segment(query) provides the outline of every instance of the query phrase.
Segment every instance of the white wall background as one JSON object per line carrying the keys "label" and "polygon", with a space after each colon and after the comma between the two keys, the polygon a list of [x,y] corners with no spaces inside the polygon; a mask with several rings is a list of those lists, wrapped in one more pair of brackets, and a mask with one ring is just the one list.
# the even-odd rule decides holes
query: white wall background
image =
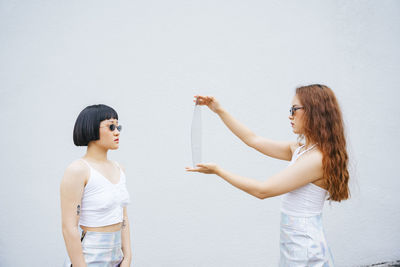
{"label": "white wall background", "polygon": [[[0,266],[60,266],[66,254],[60,227],[59,184],[66,165],[84,154],[85,150],[74,146],[72,140],[73,124],[79,112],[89,104],[104,103],[116,108],[124,126],[120,149],[109,153],[111,158],[125,164],[132,201],[129,211],[133,231],[134,267],[169,266],[173,267],[276,266],[279,255],[279,198],[260,201],[228,185],[217,177],[185,173],[184,167],[191,164],[190,127],[193,108],[192,97],[197,93],[215,95],[230,112],[260,135],[283,140],[294,140],[287,117],[295,87],[312,83],[324,83],[332,87],[341,103],[346,123],[352,167],[352,199],[339,204],[326,204],[324,218],[327,236],[338,266],[356,266],[400,259],[400,224],[398,155],[399,151],[400,17],[400,1],[271,1],[259,0],[237,1],[202,0],[92,1],[25,1],[1,0],[0,5],[0,93],[1,129],[0,230]],[[287,163],[267,158],[241,144],[212,113],[203,109],[204,140],[204,161],[213,161],[234,172],[261,180],[281,170]]]}

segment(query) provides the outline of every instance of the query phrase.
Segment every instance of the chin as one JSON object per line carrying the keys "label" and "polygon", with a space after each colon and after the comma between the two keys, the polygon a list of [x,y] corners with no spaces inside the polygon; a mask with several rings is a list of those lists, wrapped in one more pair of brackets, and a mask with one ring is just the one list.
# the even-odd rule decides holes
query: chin
{"label": "chin", "polygon": [[110,150],[117,150],[119,147],[119,145],[115,145],[111,147]]}

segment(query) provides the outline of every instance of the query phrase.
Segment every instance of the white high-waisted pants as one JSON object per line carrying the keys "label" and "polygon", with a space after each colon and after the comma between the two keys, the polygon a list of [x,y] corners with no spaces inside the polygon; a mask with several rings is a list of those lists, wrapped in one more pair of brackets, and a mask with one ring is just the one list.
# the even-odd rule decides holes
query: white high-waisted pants
{"label": "white high-waisted pants", "polygon": [[281,212],[280,235],[280,267],[298,267],[302,266],[313,267],[330,267],[334,266],[333,259],[324,234],[322,220],[322,214],[310,217],[301,217],[291,216]]}
{"label": "white high-waisted pants", "polygon": [[[121,247],[121,231],[111,232],[92,232],[88,231],[84,237],[82,241],[82,246],[84,257],[88,267],[115,267],[119,266],[123,258],[123,255]],[[66,267],[70,267],[71,263],[68,256],[63,266]]]}

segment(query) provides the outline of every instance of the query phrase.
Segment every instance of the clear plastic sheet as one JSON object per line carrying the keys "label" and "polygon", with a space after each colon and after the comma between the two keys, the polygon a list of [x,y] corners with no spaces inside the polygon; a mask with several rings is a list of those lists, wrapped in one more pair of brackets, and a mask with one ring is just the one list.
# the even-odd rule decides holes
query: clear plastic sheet
{"label": "clear plastic sheet", "polygon": [[201,163],[202,157],[202,125],[201,110],[201,106],[197,104],[197,100],[196,103],[194,107],[194,109],[191,128],[191,139],[192,157],[193,167],[195,168],[198,163]]}

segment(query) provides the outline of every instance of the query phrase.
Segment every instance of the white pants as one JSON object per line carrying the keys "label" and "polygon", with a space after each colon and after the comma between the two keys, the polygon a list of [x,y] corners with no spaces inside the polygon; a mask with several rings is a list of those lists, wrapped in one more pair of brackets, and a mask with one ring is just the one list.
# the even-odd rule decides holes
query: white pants
{"label": "white pants", "polygon": [[280,237],[280,267],[298,267],[302,266],[313,267],[330,267],[334,266],[333,259],[324,234],[322,220],[322,214],[310,217],[301,217],[291,216],[281,212]]}
{"label": "white pants", "polygon": [[[88,267],[118,267],[123,259],[123,255],[121,247],[121,231],[111,232],[92,232],[88,231],[84,237],[82,241],[82,248],[86,263]],[[63,267],[70,267],[71,263],[68,256],[64,263]]]}

